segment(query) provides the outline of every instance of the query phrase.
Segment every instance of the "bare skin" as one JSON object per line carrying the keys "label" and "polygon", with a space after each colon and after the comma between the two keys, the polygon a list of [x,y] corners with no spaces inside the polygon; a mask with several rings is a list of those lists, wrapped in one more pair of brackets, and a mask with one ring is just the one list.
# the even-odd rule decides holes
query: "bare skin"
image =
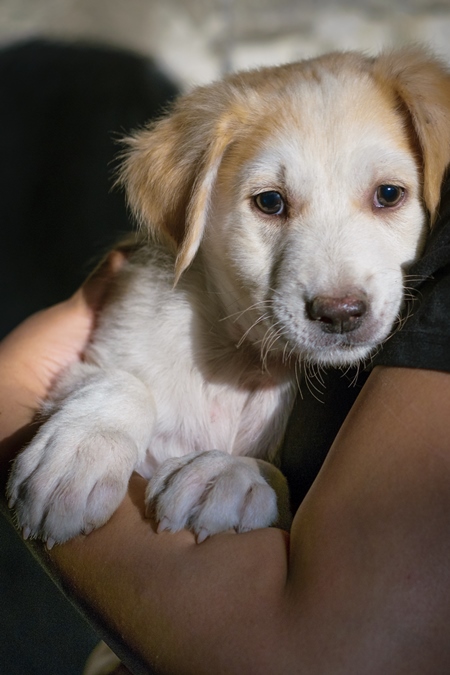
{"label": "bare skin", "polygon": [[[72,589],[74,596],[104,617],[107,624],[157,672],[203,674],[307,674],[442,675],[450,662],[450,414],[450,375],[438,372],[376,367],[337,438],[316,481],[297,514],[290,537],[278,529],[218,535],[198,546],[189,532],[157,534],[143,513],[144,480],[133,475],[127,497],[107,525],[85,537],[79,537],[42,555]],[[120,259],[119,255],[70,300],[30,318],[0,344],[0,451],[4,479],[8,462],[19,448],[39,403],[59,371],[82,353],[95,319],[95,310]]]}

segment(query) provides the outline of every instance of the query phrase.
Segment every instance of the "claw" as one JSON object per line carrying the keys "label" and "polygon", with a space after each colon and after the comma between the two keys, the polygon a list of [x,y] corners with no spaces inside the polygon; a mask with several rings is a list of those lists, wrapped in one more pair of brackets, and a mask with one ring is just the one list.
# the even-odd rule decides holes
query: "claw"
{"label": "claw", "polygon": [[210,535],[210,534],[206,529],[202,528],[197,534],[196,540],[197,542],[197,544],[199,544],[206,540]]}
{"label": "claw", "polygon": [[51,538],[48,538],[46,542],[46,544],[47,550],[51,550],[55,544],[55,540]]}
{"label": "claw", "polygon": [[159,523],[157,529],[157,533],[160,533],[164,531],[172,529],[171,528],[171,524],[168,518],[164,516]]}
{"label": "claw", "polygon": [[82,531],[82,534],[86,536],[90,534],[95,528],[96,527],[92,524],[89,524],[84,527]]}
{"label": "claw", "polygon": [[31,531],[29,527],[28,526],[24,526],[22,530],[22,536],[25,541],[28,539],[31,533]]}

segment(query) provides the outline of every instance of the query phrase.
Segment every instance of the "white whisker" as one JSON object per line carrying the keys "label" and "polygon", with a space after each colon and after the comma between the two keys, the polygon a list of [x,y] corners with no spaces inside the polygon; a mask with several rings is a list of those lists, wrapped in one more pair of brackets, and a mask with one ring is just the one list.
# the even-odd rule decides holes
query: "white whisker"
{"label": "white whisker", "polygon": [[313,382],[313,378],[311,378],[310,371],[311,363],[305,363],[306,369],[305,367],[304,379],[309,392],[315,399],[321,403],[323,403],[323,400],[319,398],[317,394],[321,394],[323,393],[320,389],[315,386]]}
{"label": "white whisker", "polygon": [[264,314],[254,321],[252,325],[247,329],[241,337],[239,341],[236,345],[236,348],[240,348],[250,332],[252,331],[254,327],[260,323],[268,318],[269,316],[268,314]]}
{"label": "white whisker", "polygon": [[237,321],[247,312],[253,310],[270,306],[271,302],[270,300],[263,300],[255,303],[249,306],[244,309],[227,315],[218,320],[221,322],[232,319],[234,323]]}
{"label": "white whisker", "polygon": [[303,363],[300,358],[297,358],[295,362],[294,369],[295,378],[297,385],[299,394],[302,399],[303,399],[303,394],[301,386],[301,372]]}

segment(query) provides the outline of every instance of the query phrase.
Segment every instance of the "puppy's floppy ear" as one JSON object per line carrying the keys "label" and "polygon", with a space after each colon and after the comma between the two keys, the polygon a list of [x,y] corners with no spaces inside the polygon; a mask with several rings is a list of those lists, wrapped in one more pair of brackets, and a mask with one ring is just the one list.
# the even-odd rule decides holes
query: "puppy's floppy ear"
{"label": "puppy's floppy ear", "polygon": [[211,194],[223,154],[233,136],[232,111],[228,108],[219,84],[198,89],[178,101],[171,115],[126,139],[129,148],[122,169],[120,180],[125,185],[130,204],[143,225],[158,238],[162,237],[175,248],[177,255],[175,270],[175,283],[191,262],[197,251],[204,231]]}
{"label": "puppy's floppy ear", "polygon": [[397,95],[407,109],[422,153],[423,169],[423,194],[425,203],[430,213],[431,221],[435,218],[440,196],[441,186],[445,171],[450,161],[450,73],[440,61],[430,56],[424,48],[406,48],[381,55],[374,61],[374,73],[377,78],[393,87]]}

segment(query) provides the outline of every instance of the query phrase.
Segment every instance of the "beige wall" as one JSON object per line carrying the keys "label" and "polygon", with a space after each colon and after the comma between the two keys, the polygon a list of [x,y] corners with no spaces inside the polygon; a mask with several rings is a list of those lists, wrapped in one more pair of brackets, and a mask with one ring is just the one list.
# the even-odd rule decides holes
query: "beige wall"
{"label": "beige wall", "polygon": [[88,38],[129,47],[156,56],[184,86],[215,79],[227,67],[238,68],[296,59],[335,49],[361,49],[374,53],[384,46],[396,46],[413,41],[425,43],[450,62],[450,1],[414,0],[160,0],[0,0],[0,41],[4,42],[35,34],[68,38]]}

